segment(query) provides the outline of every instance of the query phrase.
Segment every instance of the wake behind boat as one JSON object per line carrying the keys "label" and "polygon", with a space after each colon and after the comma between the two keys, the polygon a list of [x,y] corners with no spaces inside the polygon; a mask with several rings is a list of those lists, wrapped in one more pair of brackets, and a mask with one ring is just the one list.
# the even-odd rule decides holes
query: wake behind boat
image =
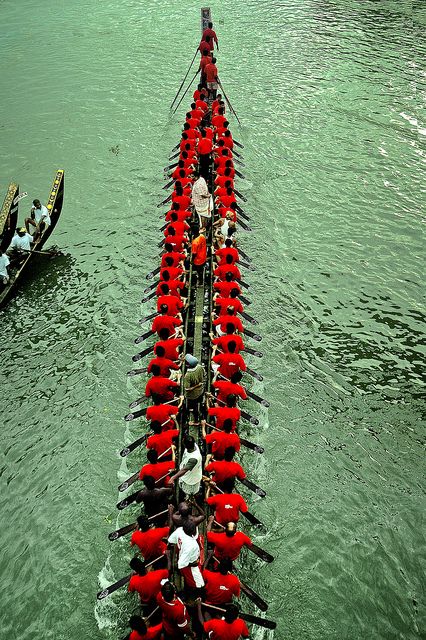
{"label": "wake behind boat", "polygon": [[[29,250],[11,256],[11,262],[8,268],[9,280],[4,284],[0,284],[0,303],[0,308],[4,307],[15,293],[35,255],[40,254],[44,245],[55,228],[62,210],[64,194],[64,170],[59,169],[56,173],[50,192],[46,207],[50,220],[50,224],[42,228],[40,232],[29,246]],[[7,226],[7,230],[3,229],[1,247],[3,252],[9,247],[17,225],[19,191],[19,187],[12,183],[9,187],[8,193],[2,208],[0,219],[0,227],[4,218]],[[22,227],[22,234],[27,230]]]}

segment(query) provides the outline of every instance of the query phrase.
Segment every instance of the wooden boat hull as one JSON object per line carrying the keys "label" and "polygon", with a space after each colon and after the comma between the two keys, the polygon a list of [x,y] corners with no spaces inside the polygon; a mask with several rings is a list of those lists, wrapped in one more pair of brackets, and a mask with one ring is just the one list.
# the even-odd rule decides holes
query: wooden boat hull
{"label": "wooden boat hull", "polygon": [[64,170],[61,169],[57,171],[54,179],[46,206],[49,211],[51,219],[51,225],[45,229],[41,235],[36,240],[31,251],[14,274],[12,274],[9,282],[0,294],[0,308],[4,307],[14,294],[19,284],[22,280],[23,275],[36,254],[32,252],[41,250],[53,231],[57,223],[62,210],[64,194]]}
{"label": "wooden boat hull", "polygon": [[0,249],[4,252],[9,246],[14,234],[16,228],[18,217],[18,203],[16,200],[19,195],[19,185],[12,182],[9,186],[0,213]]}

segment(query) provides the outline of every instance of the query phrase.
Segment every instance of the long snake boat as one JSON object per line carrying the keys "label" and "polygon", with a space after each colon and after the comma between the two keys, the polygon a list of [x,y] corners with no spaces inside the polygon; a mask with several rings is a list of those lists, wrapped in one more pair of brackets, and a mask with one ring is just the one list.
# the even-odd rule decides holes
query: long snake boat
{"label": "long snake boat", "polygon": [[9,246],[15,231],[17,225],[18,215],[19,189],[19,185],[12,182],[9,185],[0,213],[0,248],[4,253]]}
{"label": "long snake boat", "polygon": [[[64,195],[64,170],[60,169],[56,172],[46,205],[51,220],[51,224],[44,228],[31,247],[31,251],[27,253],[24,259],[19,261],[10,271],[10,280],[0,293],[0,308],[6,305],[15,292],[18,286],[22,281],[24,274],[33,260],[34,256],[40,252],[53,231],[57,223],[62,210]],[[3,208],[8,206],[7,201],[11,203],[12,208],[8,217],[10,227],[7,233],[3,232],[2,245],[2,250],[6,250],[9,245],[17,224],[19,189],[17,185],[10,185],[2,210],[3,216]],[[6,243],[6,235],[8,239]]]}
{"label": "long snake boat", "polygon": [[[259,342],[262,338],[242,325],[240,316],[249,323],[258,324],[244,309],[250,302],[240,291],[247,286],[243,278],[253,267],[236,238],[235,229],[249,230],[248,217],[236,200],[246,200],[234,186],[234,175],[244,177],[234,166],[234,162],[243,165],[242,156],[235,147],[244,148],[229,133],[220,135],[223,128],[229,131],[229,122],[223,116],[226,104],[210,93],[189,147],[186,126],[165,170],[166,187],[173,190],[158,206],[172,205],[166,216],[160,266],[146,276],[154,282],[145,288],[142,304],[157,298],[157,309],[141,320],[142,324],[153,320],[152,326],[134,341],[138,345],[158,333],[157,341],[133,356],[134,363],[153,355],[150,365],[127,372],[130,377],[153,375],[146,384],[145,395],[132,402],[125,420],[129,423],[141,418],[151,425],[147,434],[146,423],[142,422],[143,433],[119,452],[123,459],[146,446],[148,453],[140,457],[144,466],[119,485],[120,494],[137,484],[139,488],[121,499],[116,506],[121,511],[133,508],[132,522],[111,532],[108,539],[115,541],[131,534],[131,544],[139,547],[139,554],[129,562],[133,572],[98,592],[97,599],[102,601],[122,587],[139,592],[141,609],[132,610],[130,640],[191,637],[195,638],[248,637],[247,623],[274,630],[276,623],[262,616],[269,604],[250,586],[258,561],[270,563],[274,558],[251,540],[263,525],[235,490],[235,479],[247,494],[264,498],[266,494],[233,459],[241,447],[248,451],[239,458],[252,467],[249,456],[263,454],[263,448],[243,437],[244,425],[259,424],[259,419],[238,406],[238,401],[251,399],[266,407],[270,404],[249,389],[251,379],[263,380],[262,376],[246,365],[239,352],[260,358],[263,354],[244,343],[249,337]],[[210,205],[206,212],[196,205],[194,178],[202,168],[206,183]],[[211,21],[211,10],[204,7],[201,11],[202,42]],[[203,110],[203,75],[190,108],[195,114],[194,101]],[[205,138],[208,131],[215,148],[202,155],[200,141]],[[251,537],[243,533],[240,519],[252,526]],[[218,78],[229,113],[235,113]],[[200,366],[203,372],[200,382],[190,382]],[[198,259],[200,243],[205,249],[204,263]],[[196,475],[198,459],[202,468],[202,477]],[[227,153],[223,153],[221,138],[226,138]],[[149,396],[153,404],[140,408]],[[234,206],[230,206],[226,196],[233,196]],[[259,613],[252,613],[254,604]],[[193,118],[188,112],[186,122]]]}

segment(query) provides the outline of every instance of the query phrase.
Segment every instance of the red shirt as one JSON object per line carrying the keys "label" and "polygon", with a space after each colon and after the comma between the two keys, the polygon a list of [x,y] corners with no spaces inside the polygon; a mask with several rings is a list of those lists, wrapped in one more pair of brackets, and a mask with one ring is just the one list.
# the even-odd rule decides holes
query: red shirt
{"label": "red shirt", "polygon": [[[224,172],[227,167],[226,166],[222,164],[217,167],[217,175],[224,175]],[[235,170],[232,165],[230,168],[230,175],[226,177],[228,178],[226,179],[234,179],[235,175]]]}
{"label": "red shirt", "polygon": [[224,175],[218,175],[216,179],[215,180],[215,184],[220,188],[225,187],[225,183],[228,181],[232,182],[231,183],[230,187],[234,188],[234,180],[228,176]]}
{"label": "red shirt", "polygon": [[207,49],[208,50],[210,51],[213,50],[214,46],[212,41],[208,42],[204,40],[204,37],[203,37],[200,43],[199,47],[199,51],[203,54],[203,51]]}
{"label": "red shirt", "polygon": [[222,353],[213,357],[213,362],[219,365],[219,373],[226,378],[231,378],[232,375],[238,371],[246,371],[246,365],[242,357],[237,353]]}
{"label": "red shirt", "polygon": [[181,235],[180,236],[176,235],[168,235],[166,236],[165,237],[165,243],[168,243],[172,245],[174,250],[179,252],[183,250],[184,246],[187,244],[188,240],[185,236]]}
{"label": "red shirt", "polygon": [[173,180],[181,180],[182,178],[180,174],[181,171],[183,170],[185,173],[186,174],[182,177],[185,178],[192,173],[192,170],[184,167],[183,169],[181,167],[177,166],[171,176]]}
{"label": "red shirt", "polygon": [[164,553],[167,548],[167,544],[162,539],[167,537],[169,534],[169,527],[163,527],[161,528],[151,528],[144,532],[138,530],[133,533],[131,537],[131,543],[132,545],[136,544],[140,550],[145,562],[156,558]]}
{"label": "red shirt", "polygon": [[196,100],[195,105],[196,103],[196,108],[198,108],[202,110],[204,114],[208,109],[208,104],[204,100],[198,99],[200,100]]}
{"label": "red shirt", "polygon": [[246,623],[241,618],[237,618],[235,621],[229,624],[223,619],[212,619],[204,623],[204,629],[210,640],[237,640],[242,636],[248,639],[249,633]]}
{"label": "red shirt", "polygon": [[227,334],[227,335],[215,338],[213,341],[213,344],[217,344],[219,349],[224,352],[228,352],[228,343],[231,341],[235,341],[236,345],[236,349],[235,352],[238,353],[244,349],[244,344],[242,338],[237,334]]}
{"label": "red shirt", "polygon": [[191,199],[189,196],[184,194],[180,196],[177,195],[176,192],[173,192],[172,197],[172,201],[178,203],[181,210],[185,210],[188,209],[191,204]]}
{"label": "red shirt", "polygon": [[235,328],[239,333],[243,333],[243,326],[240,319],[234,315],[221,315],[213,322],[213,326],[219,326],[222,332],[226,332],[227,324],[233,324]]}
{"label": "red shirt", "polygon": [[203,572],[203,577],[206,583],[205,592],[206,590],[206,602],[217,605],[223,605],[231,602],[234,595],[237,599],[240,595],[240,582],[237,576],[231,573],[224,575],[219,572],[215,572],[205,569]]}
{"label": "red shirt", "polygon": [[[203,32],[202,36],[202,40],[206,40],[205,39],[206,36],[210,36],[210,42],[214,43],[213,42],[213,40],[216,44],[217,46],[218,42],[218,41],[216,33],[214,30],[208,27]],[[213,43],[212,45],[212,50],[213,48]]]}
{"label": "red shirt", "polygon": [[217,69],[216,65],[212,63],[210,63],[205,66],[204,71],[206,75],[206,79],[207,83],[212,83],[217,81],[218,70]]}
{"label": "red shirt", "polygon": [[196,141],[195,138],[189,139],[190,138],[186,139],[182,139],[179,146],[180,147],[180,151],[187,151],[194,150],[196,145]]}
{"label": "red shirt", "polygon": [[167,212],[167,213],[165,217],[166,222],[171,222],[171,217],[172,213],[176,213],[177,215],[178,222],[184,222],[189,218],[190,218],[192,214],[191,212],[187,210],[183,210],[179,209],[178,212],[172,209]]}
{"label": "red shirt", "polygon": [[241,410],[237,407],[211,407],[208,411],[208,415],[216,418],[216,426],[219,430],[223,428],[223,424],[226,419],[231,419],[233,422],[233,429],[235,429],[237,423],[241,416]]}
{"label": "red shirt", "polygon": [[[146,413],[146,418],[149,422],[158,421],[162,425],[165,431],[170,425],[174,425],[174,423],[171,419],[171,416],[176,416],[179,410],[177,406],[173,405],[167,405],[162,404],[158,405],[153,405],[148,407]],[[162,424],[166,422],[166,424]]]}
{"label": "red shirt", "polygon": [[180,389],[180,385],[176,382],[165,377],[155,376],[148,380],[145,389],[145,394],[147,398],[153,395],[153,394],[161,397],[165,402],[174,398],[174,391],[170,389]]}
{"label": "red shirt", "polygon": [[168,268],[165,259],[170,256],[173,260],[173,262],[172,266],[175,267],[182,261],[185,259],[185,254],[175,251],[170,251],[172,252],[167,252],[162,255],[161,266],[162,267],[164,268]]}
{"label": "red shirt", "polygon": [[206,155],[211,153],[212,149],[212,143],[210,139],[206,137],[204,138],[200,138],[199,142],[198,143],[198,153],[201,155]]}
{"label": "red shirt", "polygon": [[218,297],[214,302],[214,306],[219,308],[219,315],[221,316],[228,315],[228,308],[233,307],[236,313],[241,313],[243,310],[243,306],[241,302],[238,298],[224,297]]}
{"label": "red shirt", "polygon": [[168,235],[168,231],[169,227],[173,227],[175,230],[177,236],[181,236],[185,234],[186,231],[190,228],[189,224],[183,221],[177,221],[175,222],[171,222],[165,230],[164,232],[164,236]]}
{"label": "red shirt", "polygon": [[142,603],[147,603],[159,593],[161,586],[161,581],[168,578],[168,569],[161,569],[148,572],[145,576],[134,575],[132,576],[129,583],[128,590],[131,592],[138,591]]}
{"label": "red shirt", "polygon": [[162,623],[151,627],[147,629],[147,634],[141,635],[138,631],[134,630],[130,633],[129,640],[157,640],[160,638],[162,631]]}
{"label": "red shirt", "polygon": [[232,137],[233,136],[221,136],[221,140],[222,138],[224,141],[224,146],[228,149],[232,151],[234,144]]}
{"label": "red shirt", "polygon": [[201,235],[193,240],[191,249],[193,258],[194,265],[202,265],[206,262],[207,256],[207,245],[205,235]]}
{"label": "red shirt", "polygon": [[173,334],[176,327],[181,325],[182,321],[178,318],[166,315],[158,315],[154,320],[150,329],[154,332],[158,332],[158,334],[163,327],[169,329],[170,333]]}
{"label": "red shirt", "polygon": [[171,602],[166,602],[160,592],[157,596],[156,601],[161,610],[163,618],[162,623],[163,623],[164,631],[168,634],[172,636],[178,632],[182,634],[189,629],[189,623],[190,619],[185,606],[181,599],[177,597]]}
{"label": "red shirt", "polygon": [[171,447],[173,438],[178,437],[179,433],[179,429],[171,429],[159,434],[155,434],[149,437],[147,441],[147,449],[154,449],[159,456],[169,449]]}
{"label": "red shirt", "polygon": [[226,195],[220,196],[219,201],[219,207],[223,207],[230,208],[231,204],[236,201],[235,195],[233,194],[231,195]]}
{"label": "red shirt", "polygon": [[214,289],[219,292],[221,297],[229,297],[231,291],[235,288],[241,293],[241,288],[239,284],[235,281],[228,282],[226,281],[221,281],[214,283]]}
{"label": "red shirt", "polygon": [[234,278],[238,280],[241,279],[241,274],[239,268],[234,264],[225,264],[218,267],[214,270],[214,275],[220,279],[218,280],[225,280],[227,273],[232,273]]}
{"label": "red shirt", "polygon": [[232,461],[224,461],[214,461],[208,464],[205,468],[205,472],[213,474],[213,479],[216,483],[221,484],[228,478],[233,478],[244,479],[246,475],[243,469],[239,463]]}
{"label": "red shirt", "polygon": [[240,440],[239,436],[235,433],[228,433],[221,431],[216,431],[207,435],[205,439],[206,444],[212,444],[212,450],[213,456],[217,459],[223,459],[226,448],[233,447],[236,451],[240,451]]}
{"label": "red shirt", "polygon": [[178,280],[180,276],[184,273],[184,269],[180,266],[176,267],[168,267],[160,269],[160,275],[159,273],[160,281],[165,281],[165,273],[168,272],[171,281],[176,280]]}
{"label": "red shirt", "polygon": [[150,361],[147,370],[150,375],[152,370],[152,365],[158,365],[160,368],[160,376],[168,378],[170,375],[170,370],[172,369],[176,370],[179,369],[179,365],[175,363],[171,360],[167,358],[163,357],[155,357]]}
{"label": "red shirt", "polygon": [[237,558],[241,550],[244,545],[251,545],[252,543],[251,539],[246,535],[243,532],[237,531],[233,536],[229,537],[224,533],[207,532],[207,541],[215,546],[214,555],[220,560],[226,558],[228,558],[233,561]]}
{"label": "red shirt", "polygon": [[224,115],[218,114],[216,115],[214,115],[211,120],[211,123],[215,128],[222,127],[225,121],[227,121],[227,119]]}
{"label": "red shirt", "polygon": [[238,250],[234,247],[226,247],[226,246],[221,249],[216,250],[215,253],[219,260],[219,265],[225,264],[226,262],[226,256],[230,255],[233,259],[233,263],[238,262],[239,260],[239,255]]}
{"label": "red shirt", "polygon": [[143,480],[145,476],[152,476],[154,479],[156,481],[166,475],[160,486],[167,480],[167,476],[169,472],[175,469],[175,463],[172,461],[165,461],[163,462],[158,462],[154,464],[150,463],[145,464],[141,469],[139,475],[139,479]]}
{"label": "red shirt", "polygon": [[195,108],[190,111],[191,117],[199,121],[203,118],[204,113],[201,109]]}
{"label": "red shirt", "polygon": [[159,341],[155,343],[154,348],[154,352],[156,346],[163,346],[165,350],[165,357],[172,360],[177,360],[179,356],[178,348],[184,344],[184,340],[181,338],[170,338],[167,340]]}
{"label": "red shirt", "polygon": [[247,399],[247,395],[243,387],[239,384],[235,384],[231,382],[221,380],[213,383],[213,387],[218,390],[217,399],[225,402],[228,396],[232,394],[243,399]]}
{"label": "red shirt", "polygon": [[200,62],[200,68],[203,73],[206,66],[206,65],[210,64],[212,60],[212,56],[210,55],[204,56],[206,55],[202,55]]}
{"label": "red shirt", "polygon": [[214,162],[215,165],[218,170],[222,167],[228,168],[226,167],[226,163],[229,159],[232,163],[232,154],[228,149],[228,153],[226,154],[215,157]]}
{"label": "red shirt", "polygon": [[157,311],[161,311],[161,305],[164,304],[168,307],[167,315],[176,316],[183,307],[184,305],[182,300],[173,295],[160,295],[157,300]]}
{"label": "red shirt", "polygon": [[170,295],[180,298],[181,296],[181,291],[184,287],[184,284],[182,280],[167,280],[169,281],[160,281],[156,289],[156,296],[160,296],[164,295],[161,287],[164,282],[168,285],[170,291]]}
{"label": "red shirt", "polygon": [[240,512],[244,513],[248,511],[247,504],[241,495],[237,493],[225,494],[227,493],[212,496],[207,498],[206,502],[215,509],[215,519],[220,524],[225,525],[229,522],[238,522]]}

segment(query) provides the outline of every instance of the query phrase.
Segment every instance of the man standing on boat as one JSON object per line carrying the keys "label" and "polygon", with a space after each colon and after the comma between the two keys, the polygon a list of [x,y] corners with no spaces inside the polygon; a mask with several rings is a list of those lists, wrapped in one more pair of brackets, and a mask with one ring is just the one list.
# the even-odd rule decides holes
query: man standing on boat
{"label": "man standing on boat", "polygon": [[205,74],[207,83],[207,87],[209,90],[209,94],[214,100],[216,97],[219,81],[218,74],[218,70],[216,64],[216,57],[212,57],[212,62],[206,65],[204,69]]}
{"label": "man standing on boat", "polygon": [[200,418],[200,403],[202,399],[204,391],[205,373],[203,366],[199,362],[197,358],[190,354],[186,354],[185,359],[187,365],[187,369],[183,381],[186,404],[186,412],[189,417],[191,411],[193,412],[194,422],[188,424],[199,424]]}
{"label": "man standing on boat", "polygon": [[206,41],[206,36],[209,36],[211,45],[211,49],[213,49],[214,45],[215,42],[217,50],[219,51],[218,39],[216,33],[213,29],[213,23],[209,21],[208,26],[206,29],[204,29],[202,37],[202,41]]}
{"label": "man standing on boat", "polygon": [[200,173],[197,169],[194,173],[195,180],[192,190],[192,202],[199,217],[200,224],[200,228],[206,228],[206,225],[211,216],[210,205],[210,200],[211,196],[208,190],[206,181],[204,177],[200,175]]}
{"label": "man standing on boat", "polygon": [[204,268],[207,258],[207,244],[205,236],[205,230],[201,228],[198,235],[192,242],[191,249],[191,253],[193,264],[197,274],[197,283],[199,287],[203,284],[204,274]]}
{"label": "man standing on boat", "polygon": [[193,436],[186,436],[183,441],[185,448],[182,457],[179,470],[177,473],[170,477],[169,483],[173,484],[176,479],[179,479],[179,485],[183,492],[190,498],[199,492],[202,475],[202,456]]}
{"label": "man standing on boat", "polygon": [[[181,527],[177,528],[168,538],[169,548],[173,545],[176,545],[178,549],[178,568],[184,579],[185,585],[189,593],[194,590],[204,587],[204,580],[201,573],[200,564],[200,548],[197,539],[197,527],[193,522],[186,520]],[[168,550],[167,554],[168,558],[168,567],[170,572],[172,568],[171,563],[170,551]]]}

